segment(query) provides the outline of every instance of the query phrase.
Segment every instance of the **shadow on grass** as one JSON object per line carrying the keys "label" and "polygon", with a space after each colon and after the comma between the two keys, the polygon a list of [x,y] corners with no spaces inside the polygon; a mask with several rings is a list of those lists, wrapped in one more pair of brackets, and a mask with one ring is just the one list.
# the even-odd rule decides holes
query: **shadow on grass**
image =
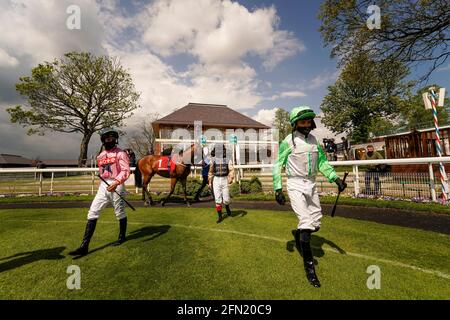
{"label": "shadow on grass", "polygon": [[20,253],[7,257],[0,259],[0,261],[11,260],[6,262],[0,263],[0,273],[20,267],[37,261],[44,260],[58,260],[66,258],[61,254],[65,249],[65,247],[54,247],[56,248],[44,249]]}
{"label": "shadow on grass", "polygon": [[243,217],[247,215],[248,213],[247,211],[243,210],[232,210],[231,218],[232,217],[236,217],[238,216]]}
{"label": "shadow on grass", "polygon": [[[322,245],[326,244],[336,250],[341,254],[346,254],[346,252],[336,244],[330,240],[324,238],[313,234],[311,236],[311,247],[313,254],[314,257],[318,257],[319,258],[324,256],[325,252]],[[294,247],[302,258],[302,254],[300,248],[297,247],[295,243],[295,237],[294,240],[291,240],[286,243],[286,249],[290,252],[294,252]],[[296,230],[292,230],[292,233],[294,237]],[[317,261],[315,258],[314,262],[317,266]]]}
{"label": "shadow on grass", "polygon": [[170,225],[164,225],[160,226],[149,226],[136,230],[133,231],[127,235],[127,241],[135,240],[149,236],[150,237],[142,241],[147,242],[153,240],[164,234],[168,232],[171,227]]}
{"label": "shadow on grass", "polygon": [[[141,228],[142,229],[135,230],[127,234],[126,241],[123,245],[126,245],[127,242],[135,240],[142,238],[149,237],[142,241],[144,242],[151,241],[168,232],[171,226],[168,225],[164,225],[160,226],[149,226]],[[75,260],[79,259],[96,252],[104,249],[112,245],[116,241],[109,243],[102,246],[89,251],[87,255],[74,257],[73,259]]]}
{"label": "shadow on grass", "polygon": [[229,215],[225,212],[223,214],[223,219],[222,221],[227,219],[230,218],[239,217],[237,216],[243,217],[247,215],[248,213],[247,211],[243,210],[231,210],[231,216],[227,216]]}

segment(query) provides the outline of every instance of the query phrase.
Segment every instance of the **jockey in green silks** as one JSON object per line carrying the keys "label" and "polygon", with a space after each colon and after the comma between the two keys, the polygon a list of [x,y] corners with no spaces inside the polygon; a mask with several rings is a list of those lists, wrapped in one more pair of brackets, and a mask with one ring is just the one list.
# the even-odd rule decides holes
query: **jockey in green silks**
{"label": "jockey in green silks", "polygon": [[281,143],[279,147],[278,156],[273,168],[273,182],[277,202],[282,205],[286,202],[282,189],[282,168],[286,168],[287,182],[287,189],[291,205],[299,220],[295,236],[296,245],[302,252],[307,279],[314,287],[320,287],[320,283],[315,272],[312,253],[310,245],[311,233],[319,231],[322,217],[322,211],[316,187],[315,178],[319,170],[329,181],[337,184],[340,192],[346,188],[346,183],[341,181],[334,169],[328,162],[324,150],[310,132],[317,127],[314,121],[316,115],[310,107],[301,106],[293,109],[290,115],[290,122],[292,126],[292,132]]}

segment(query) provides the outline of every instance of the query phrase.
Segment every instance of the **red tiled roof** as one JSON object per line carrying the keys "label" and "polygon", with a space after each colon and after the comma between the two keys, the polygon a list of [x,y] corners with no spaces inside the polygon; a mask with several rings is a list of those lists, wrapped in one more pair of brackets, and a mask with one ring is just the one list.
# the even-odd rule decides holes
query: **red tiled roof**
{"label": "red tiled roof", "polygon": [[78,166],[78,160],[68,160],[50,159],[45,159],[40,161],[46,165],[47,166]]}
{"label": "red tiled roof", "polygon": [[4,164],[3,165],[7,164],[12,165],[12,164],[17,165],[31,165],[32,161],[33,160],[28,159],[18,155],[6,154],[0,154],[0,164]]}
{"label": "red tiled roof", "polygon": [[195,121],[202,121],[203,126],[238,128],[268,129],[271,128],[250,118],[224,105],[203,104],[197,103],[189,103],[189,104],[154,122],[153,124],[185,125],[193,125]]}

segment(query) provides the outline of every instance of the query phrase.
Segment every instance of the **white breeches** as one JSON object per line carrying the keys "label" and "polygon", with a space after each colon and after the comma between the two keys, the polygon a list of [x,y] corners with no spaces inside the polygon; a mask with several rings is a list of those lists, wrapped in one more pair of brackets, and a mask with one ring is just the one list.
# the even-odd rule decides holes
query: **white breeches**
{"label": "white breeches", "polygon": [[[110,202],[114,208],[117,221],[126,217],[125,208],[125,203],[114,191],[112,192],[107,191],[107,185],[102,181],[100,185],[96,195],[92,203],[88,213],[88,219],[99,219],[101,212]],[[116,191],[124,197],[125,191],[124,184],[120,184],[122,185],[117,186]],[[110,184],[115,180],[107,180],[108,184]]]}
{"label": "white breeches", "polygon": [[315,183],[309,180],[300,178],[288,178],[287,183],[287,188],[288,194],[292,208],[299,219],[298,229],[306,229],[313,230],[320,227],[322,212],[320,204],[319,196],[316,190]]}
{"label": "white breeches", "polygon": [[228,205],[230,202],[230,198],[228,184],[228,178],[227,176],[221,177],[214,176],[213,181],[213,189],[215,201],[216,204],[222,204]]}

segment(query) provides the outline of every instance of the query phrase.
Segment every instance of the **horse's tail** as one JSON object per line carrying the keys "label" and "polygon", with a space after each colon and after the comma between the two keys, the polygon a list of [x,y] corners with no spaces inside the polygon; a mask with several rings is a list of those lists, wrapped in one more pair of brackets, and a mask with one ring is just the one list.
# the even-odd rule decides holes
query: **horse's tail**
{"label": "horse's tail", "polygon": [[137,161],[134,173],[135,177],[135,186],[139,188],[143,187],[142,186],[142,174],[139,168],[139,162],[143,159],[141,159]]}

